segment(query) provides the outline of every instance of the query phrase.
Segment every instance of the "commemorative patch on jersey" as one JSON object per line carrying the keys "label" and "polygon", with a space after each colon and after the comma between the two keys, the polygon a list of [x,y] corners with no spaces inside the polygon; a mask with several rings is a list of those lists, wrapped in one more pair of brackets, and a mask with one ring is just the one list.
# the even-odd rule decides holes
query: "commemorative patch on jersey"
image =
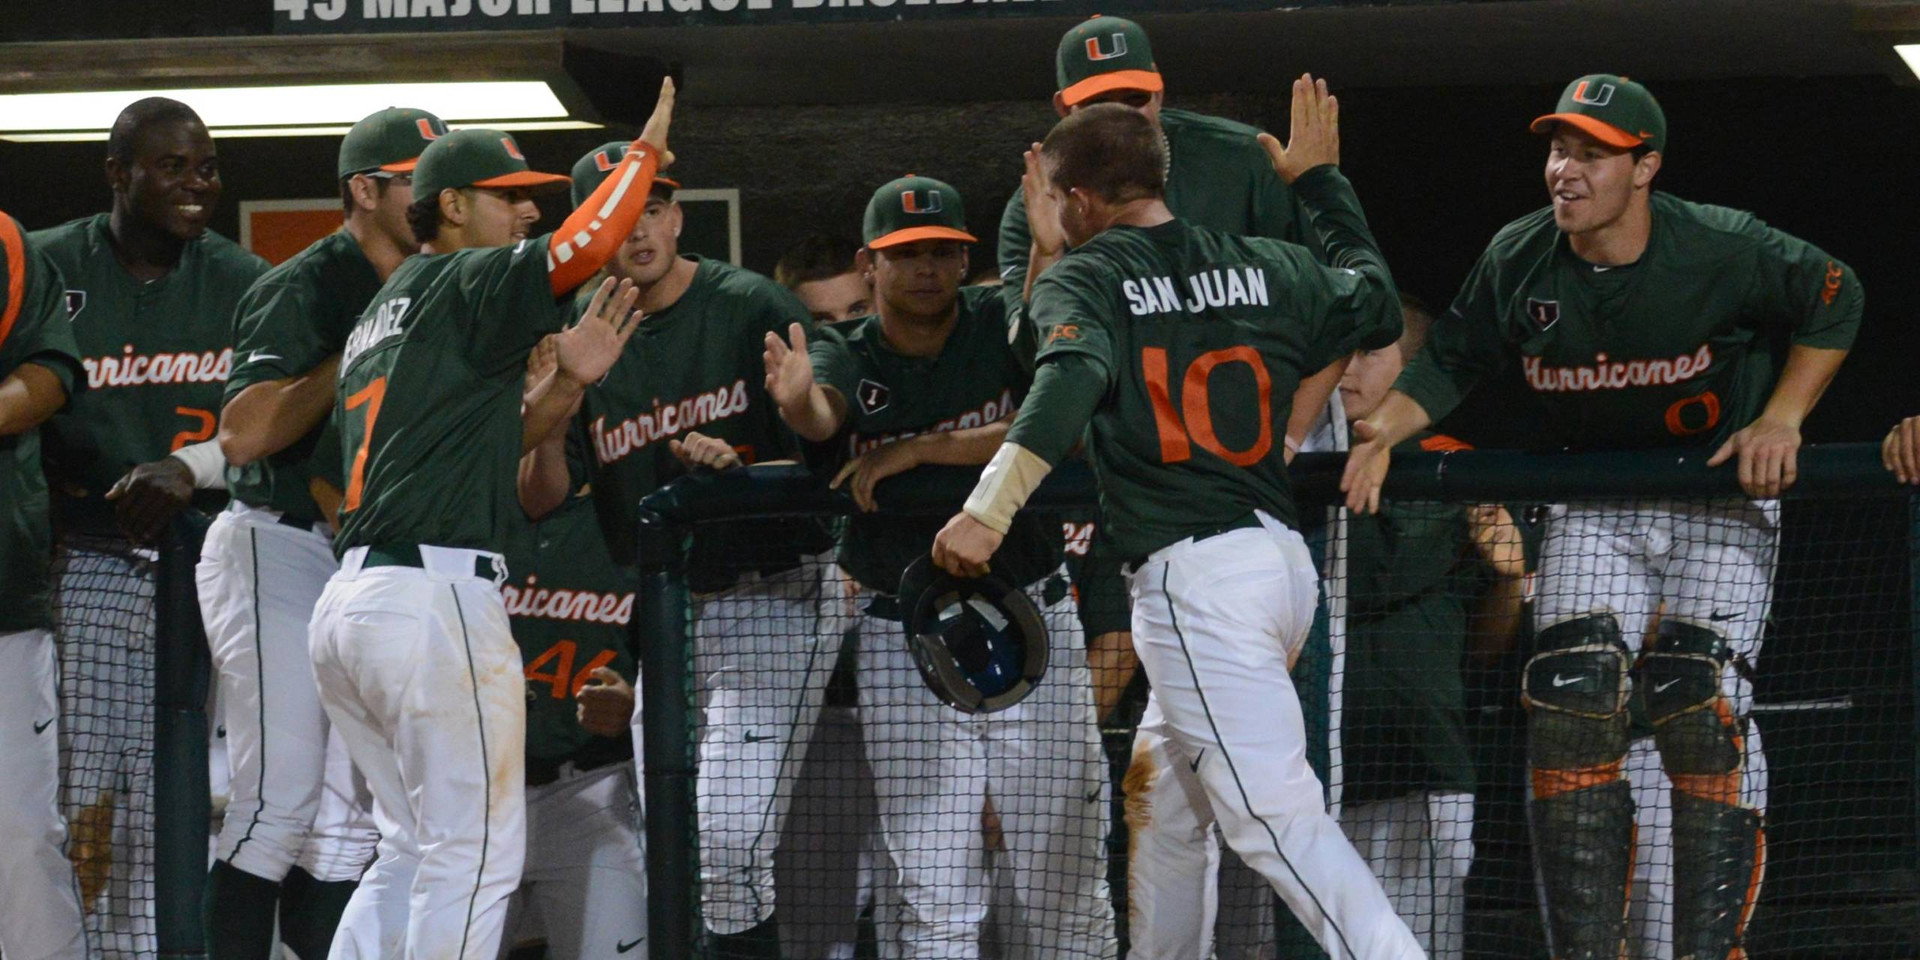
{"label": "commemorative patch on jersey", "polygon": [[1536,332],[1543,332],[1555,324],[1560,316],[1560,308],[1557,300],[1543,300],[1535,298],[1529,298],[1527,302],[1527,313],[1533,324]]}
{"label": "commemorative patch on jersey", "polygon": [[83,290],[69,290],[64,291],[65,303],[70,322],[76,319],[78,314],[83,310],[87,299],[87,292]]}
{"label": "commemorative patch on jersey", "polygon": [[885,385],[870,379],[862,379],[857,389],[857,398],[865,414],[874,414],[888,407],[890,403],[890,389]]}

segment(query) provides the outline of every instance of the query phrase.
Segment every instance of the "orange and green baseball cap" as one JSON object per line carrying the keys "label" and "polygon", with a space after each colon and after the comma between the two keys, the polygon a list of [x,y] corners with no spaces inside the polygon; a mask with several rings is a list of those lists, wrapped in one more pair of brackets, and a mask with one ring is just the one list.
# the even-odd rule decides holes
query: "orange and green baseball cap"
{"label": "orange and green baseball cap", "polygon": [[500,188],[528,188],[536,194],[563,190],[570,181],[567,176],[533,171],[511,135],[502,131],[485,129],[465,129],[452,132],[437,139],[422,152],[413,173],[413,193],[416,198],[436,197],[443,189],[471,187]]}
{"label": "orange and green baseball cap", "polygon": [[[583,156],[573,166],[571,172],[572,185],[571,199],[575,207],[582,205],[619,164],[631,147],[632,141],[616,140],[604,144]],[[655,176],[650,191],[670,200],[674,191],[680,189],[680,184],[672,179]]]}
{"label": "orange and green baseball cap", "polygon": [[1594,74],[1577,78],[1565,88],[1554,113],[1538,117],[1529,125],[1533,133],[1547,133],[1560,123],[1567,123],[1612,146],[1626,148],[1645,146],[1652,150],[1665,152],[1667,127],[1663,111],[1651,93],[1642,85],[1623,76],[1607,74]]}
{"label": "orange and green baseball cap", "polygon": [[378,171],[401,173],[412,171],[418,158],[426,147],[449,132],[446,123],[432,113],[414,108],[390,107],[367,116],[353,125],[343,139],[338,156],[338,178],[344,179],[355,174]]}
{"label": "orange and green baseball cap", "polygon": [[967,232],[964,210],[958,190],[937,179],[910,174],[883,185],[871,198],[863,222],[863,238],[868,249],[879,249],[922,240],[946,239],[977,243],[977,238]]}
{"label": "orange and green baseball cap", "polygon": [[1155,64],[1147,34],[1138,23],[1123,18],[1097,15],[1070,29],[1061,39],[1056,56],[1058,90],[1066,106],[1072,106],[1098,95],[1116,90],[1159,92],[1165,87]]}

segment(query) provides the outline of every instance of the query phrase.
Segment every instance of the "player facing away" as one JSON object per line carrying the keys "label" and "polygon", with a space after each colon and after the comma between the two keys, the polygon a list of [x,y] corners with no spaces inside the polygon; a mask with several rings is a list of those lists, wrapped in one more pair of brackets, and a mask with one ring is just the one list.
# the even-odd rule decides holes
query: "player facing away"
{"label": "player facing away", "polygon": [[64,550],[58,562],[63,711],[68,721],[70,845],[99,950],[153,952],[151,751],[124,747],[149,735],[154,721],[150,699],[133,694],[152,677],[154,625],[147,549],[175,513],[190,502],[211,514],[224,505],[222,459],[214,434],[223,386],[232,366],[232,315],[237,301],[268,264],[207,228],[222,195],[219,162],[213,142],[195,111],[179,101],[150,97],[126,106],[110,130],[104,171],[113,195],[111,211],[34,233],[33,240],[64,278],[66,306],[89,386],[43,428],[43,449]]}
{"label": "player facing away", "polygon": [[[934,561],[958,575],[979,575],[1037,484],[1085,435],[1101,493],[1102,520],[1129,572],[1133,644],[1153,686],[1142,728],[1159,730],[1178,748],[1177,770],[1238,855],[1265,878],[1334,958],[1416,958],[1424,955],[1324,806],[1322,786],[1306,762],[1303,719],[1287,668],[1313,617],[1316,574],[1295,523],[1279,438],[1297,384],[1352,350],[1389,344],[1401,330],[1396,293],[1350,188],[1338,171],[1337,105],[1321,84],[1304,77],[1294,84],[1291,146],[1268,143],[1277,171],[1291,182],[1334,266],[1321,266],[1305,248],[1260,238],[1239,238],[1192,226],[1174,217],[1164,202],[1165,145],[1149,120],[1120,106],[1099,105],[1061,120],[1041,147],[1043,173],[1071,251],[1035,282],[1032,309],[1042,343],[1033,393],[963,509],[939,532]],[[1200,884],[1205,876],[1135,876],[1132,918],[1137,926],[1186,920],[1156,915],[1155,888]]]}
{"label": "player facing away", "polygon": [[39,426],[63,406],[83,382],[83,366],[66,317],[59,276],[10,216],[0,212],[0,323],[0,504],[0,581],[6,584],[10,601],[0,610],[0,671],[12,679],[0,701],[0,755],[12,759],[8,776],[0,780],[0,889],[8,890],[0,921],[0,954],[54,960],[82,960],[87,956],[79,888],[66,853],[67,824],[59,805],[61,717],[52,597],[50,506],[41,462]]}
{"label": "player facing away", "polygon": [[1052,653],[1045,680],[1020,704],[997,714],[968,715],[942,703],[921,679],[904,642],[898,593],[902,571],[929,547],[938,519],[876,516],[875,483],[923,464],[981,464],[998,445],[1031,381],[1024,360],[1008,342],[1005,303],[991,287],[960,288],[968,263],[964,210],[958,191],[936,179],[909,175],[881,186],[867,205],[858,264],[873,277],[878,314],[828,326],[811,343],[800,325],[766,339],[766,382],[786,419],[803,439],[832,445],[833,484],[847,488],[862,511],[849,520],[838,550],[839,565],[859,588],[858,676],[860,717],[887,852],[892,859],[897,955],[916,958],[980,957],[980,935],[990,896],[981,821],[989,801],[999,817],[1016,904],[1007,926],[1014,948],[1049,957],[1113,957],[1115,942],[1105,874],[1106,784],[1084,648],[1061,564],[1060,526],[1028,518],[1016,527],[999,559],[1009,582],[1027,588],[1044,615]]}
{"label": "player facing away", "polygon": [[311,490],[316,478],[338,489],[339,459],[320,442],[332,411],[339,360],[349,331],[389,275],[418,247],[405,220],[418,153],[449,130],[439,118],[418,109],[389,108],[358,121],[345,135],[336,161],[345,225],[259,278],[242,299],[234,315],[236,365],[227,383],[218,437],[228,465],[227,486],[234,500],[207,531],[198,572],[200,603],[226,722],[232,789],[204,904],[208,954],[217,960],[265,960],[271,952],[277,915],[281,939],[301,957],[325,955],[347,899],[372,856],[377,836],[343,744],[331,733],[314,684],[306,633],[316,601],[337,566],[328,517]]}
{"label": "player facing away", "polygon": [[[700,775],[696,785],[703,913],[718,957],[777,956],[779,941],[772,859],[801,762],[819,712],[845,620],[822,583],[831,536],[813,520],[762,520],[705,527],[693,542],[688,581],[697,596],[693,649],[696,692],[704,707],[697,736]],[[632,282],[644,319],[608,375],[587,389],[571,431],[574,472],[589,482],[614,561],[635,563],[636,505],[643,496],[695,469],[726,469],[760,461],[797,459],[800,445],[767,395],[761,358],[764,337],[810,321],[806,309],[785,289],[752,271],[678,251],[683,212],[673,199],[677,183],[656,179],[642,216],[607,267],[608,275]],[[568,431],[561,427],[535,448],[522,472],[522,501],[530,517],[543,515],[582,478],[568,476]],[[607,144],[575,163],[575,175],[593,179],[617,160],[625,144]]]}
{"label": "player facing away", "polygon": [[524,857],[525,681],[499,588],[507,576],[500,553],[518,510],[514,474],[521,455],[568,413],[584,385],[605,374],[631,330],[632,289],[606,281],[584,320],[553,339],[554,370],[522,398],[529,351],[544,337],[561,331],[570,315],[563,301],[610,258],[642,213],[646,186],[664,161],[673,90],[668,80],[643,135],[600,189],[552,235],[525,236],[538,217],[531,191],[559,188],[567,177],[532,172],[512,137],[498,131],[463,130],[437,138],[419,157],[407,219],[424,252],[398,266],[346,339],[336,406],[346,482],[335,549],[342,561],[315,609],[309,640],[322,703],[374,795],[380,855],[350,900],[332,947],[335,957],[495,957],[508,897],[518,885]]}
{"label": "player facing away", "polygon": [[527,854],[520,885],[508,905],[504,949],[540,940],[553,960],[587,960],[604,957],[648,958],[644,843],[630,723],[635,711],[636,662],[629,628],[638,584],[634,568],[613,563],[598,525],[592,498],[583,491],[540,520],[516,530],[506,554],[511,576],[504,589],[513,635],[521,650],[527,687],[526,782]]}
{"label": "player facing away", "polygon": [[[1777,496],[1793,482],[1801,424],[1840,365],[1860,323],[1864,294],[1850,267],[1741,211],[1687,202],[1651,189],[1668,144],[1665,115],[1644,85],[1602,73],[1576,79],[1532,129],[1550,138],[1545,174],[1551,205],[1508,224],[1490,243],[1426,346],[1375,413],[1354,425],[1357,440],[1342,481],[1350,508],[1373,510],[1393,446],[1451,411],[1469,390],[1513,361],[1574,449],[1695,449],[1713,466],[1735,459],[1748,501],[1571,504],[1554,507],[1542,550],[1535,610],[1537,650],[1523,677],[1529,710],[1530,818],[1553,955],[1572,960],[1618,957],[1622,950],[1635,813],[1621,764],[1628,751],[1628,692],[1644,697],[1663,767],[1672,784],[1674,956],[1718,959],[1737,955],[1765,866],[1763,799],[1754,793],[1759,744],[1747,717],[1779,537]],[[1654,611],[1664,609],[1650,650],[1645,642]]]}

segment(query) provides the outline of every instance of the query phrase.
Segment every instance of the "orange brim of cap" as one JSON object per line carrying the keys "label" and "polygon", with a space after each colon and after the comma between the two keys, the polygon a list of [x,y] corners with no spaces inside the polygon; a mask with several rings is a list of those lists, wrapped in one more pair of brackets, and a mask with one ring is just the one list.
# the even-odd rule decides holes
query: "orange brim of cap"
{"label": "orange brim of cap", "polygon": [[564,175],[546,173],[528,170],[511,173],[474,182],[471,186],[491,188],[508,188],[521,187],[528,188],[536,193],[550,192],[566,188],[571,184],[571,178]]}
{"label": "orange brim of cap", "polygon": [[378,169],[385,172],[400,173],[410,173],[416,168],[419,157],[417,156],[404,161],[381,165]]}
{"label": "orange brim of cap", "polygon": [[680,183],[672,179],[664,177],[655,177],[652,183],[652,188],[657,189],[663,187],[675,191],[681,189]]}
{"label": "orange brim of cap", "polygon": [[871,249],[880,249],[923,240],[954,240],[971,243],[978,242],[976,237],[964,231],[948,227],[934,226],[904,228],[882,236],[866,244]]}
{"label": "orange brim of cap", "polygon": [[1644,141],[1622,129],[1583,114],[1565,113],[1555,113],[1536,118],[1530,125],[1529,130],[1535,134],[1548,132],[1552,124],[1564,122],[1584,131],[1603,143],[1620,148],[1630,148],[1642,145]]}
{"label": "orange brim of cap", "polygon": [[1161,75],[1155,71],[1139,70],[1121,70],[1091,76],[1060,91],[1064,105],[1073,106],[1097,95],[1116,90],[1143,91],[1149,93],[1160,92],[1165,88]]}

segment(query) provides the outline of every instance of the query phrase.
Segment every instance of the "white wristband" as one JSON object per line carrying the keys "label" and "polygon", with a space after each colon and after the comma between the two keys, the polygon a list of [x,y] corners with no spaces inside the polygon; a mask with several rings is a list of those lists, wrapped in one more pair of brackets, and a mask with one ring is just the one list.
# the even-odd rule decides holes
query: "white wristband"
{"label": "white wristband", "polygon": [[996,532],[1006,534],[1014,516],[1051,469],[1051,465],[1038,455],[1015,443],[1003,443],[983,472],[980,480],[963,507],[964,512]]}
{"label": "white wristband", "polygon": [[216,439],[204,442],[183,447],[172,452],[171,457],[179,460],[187,466],[192,474],[194,485],[197,489],[226,490],[225,470],[228,462]]}

